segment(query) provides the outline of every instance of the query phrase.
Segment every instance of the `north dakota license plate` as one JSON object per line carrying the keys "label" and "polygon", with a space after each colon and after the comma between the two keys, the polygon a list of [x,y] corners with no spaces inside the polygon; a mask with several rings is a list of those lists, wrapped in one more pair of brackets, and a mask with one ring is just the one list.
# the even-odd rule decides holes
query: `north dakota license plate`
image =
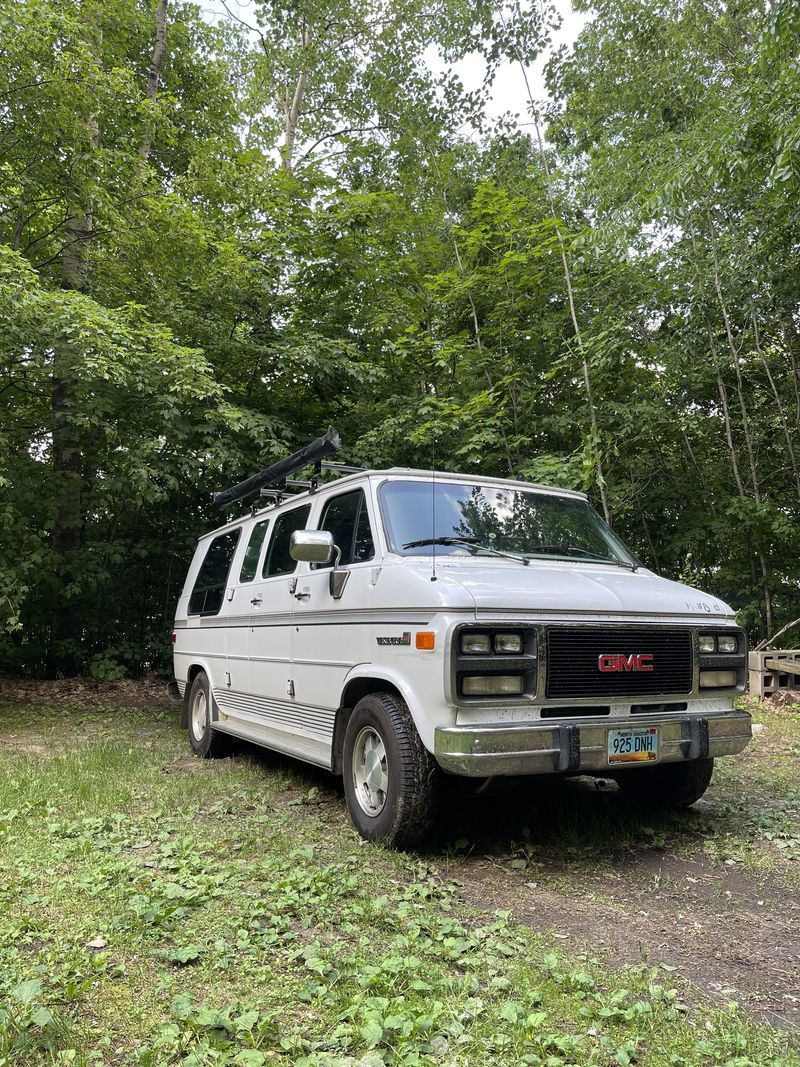
{"label": "north dakota license plate", "polygon": [[614,764],[643,761],[644,762],[655,761],[658,757],[658,729],[654,727],[609,730],[607,746],[608,752],[608,764]]}

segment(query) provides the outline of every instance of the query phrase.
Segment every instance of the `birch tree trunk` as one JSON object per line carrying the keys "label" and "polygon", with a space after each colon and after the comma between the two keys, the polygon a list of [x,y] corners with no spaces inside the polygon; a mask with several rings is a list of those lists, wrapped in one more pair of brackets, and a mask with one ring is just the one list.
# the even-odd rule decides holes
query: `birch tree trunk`
{"label": "birch tree trunk", "polygon": [[[541,127],[524,63],[518,59],[518,64],[524,79],[545,179],[545,189],[551,216],[554,221],[572,325],[580,359],[587,403],[593,444],[599,442],[599,425],[587,354],[576,311],[571,269],[561,228],[560,219],[557,213],[552,185],[552,178],[545,151]],[[611,526],[612,519],[608,505],[602,455],[598,445],[595,463],[596,481],[604,517],[607,523]]]}
{"label": "birch tree trunk", "polygon": [[[167,51],[167,16],[168,0],[158,0],[156,10],[156,26],[153,51],[147,77],[146,99],[154,104],[157,98],[161,75]],[[139,147],[142,164],[146,164],[149,157],[152,145],[152,129],[148,121],[145,134]]]}
{"label": "birch tree trunk", "polygon": [[[284,139],[281,151],[281,161],[283,168],[288,171],[292,171],[295,141],[298,124],[308,84],[308,72],[303,69],[299,75],[290,101],[287,88],[284,109],[285,120],[284,127]],[[303,49],[307,48],[311,39],[307,23],[304,18],[302,25],[302,45]]]}

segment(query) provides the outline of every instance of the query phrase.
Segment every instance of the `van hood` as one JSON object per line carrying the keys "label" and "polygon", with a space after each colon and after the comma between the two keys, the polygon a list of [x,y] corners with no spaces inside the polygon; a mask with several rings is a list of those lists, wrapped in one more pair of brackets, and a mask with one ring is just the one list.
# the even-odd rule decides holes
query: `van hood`
{"label": "van hood", "polygon": [[528,566],[483,559],[479,561],[437,562],[438,569],[463,587],[473,599],[477,613],[530,613],[584,615],[670,617],[690,618],[694,623],[704,619],[734,620],[734,609],[714,596],[661,577],[643,568],[634,572],[620,567],[569,562],[534,561]]}

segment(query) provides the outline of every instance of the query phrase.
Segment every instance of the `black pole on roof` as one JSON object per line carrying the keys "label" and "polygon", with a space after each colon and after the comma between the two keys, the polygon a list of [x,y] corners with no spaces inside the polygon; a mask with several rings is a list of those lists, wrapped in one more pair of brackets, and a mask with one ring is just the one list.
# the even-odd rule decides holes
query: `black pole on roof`
{"label": "black pole on roof", "polygon": [[265,486],[283,480],[296,471],[313,462],[319,462],[323,457],[339,450],[341,446],[341,440],[338,432],[330,425],[326,434],[305,446],[293,454],[224,491],[213,494],[213,501],[219,508],[223,508],[256,492]]}

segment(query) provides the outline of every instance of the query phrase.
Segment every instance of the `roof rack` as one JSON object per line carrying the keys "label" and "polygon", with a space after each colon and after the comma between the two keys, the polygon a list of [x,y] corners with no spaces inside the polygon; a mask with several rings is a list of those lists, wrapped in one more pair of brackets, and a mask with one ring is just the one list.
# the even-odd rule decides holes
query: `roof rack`
{"label": "roof rack", "polygon": [[368,468],[340,463],[323,461],[320,466],[324,470],[344,474],[361,473]]}
{"label": "roof rack", "polygon": [[[319,474],[324,466],[331,468],[346,466],[337,464],[327,465],[322,463],[322,457],[339,450],[341,446],[341,440],[338,432],[330,425],[325,435],[308,444],[291,455],[224,491],[213,494],[213,502],[222,509],[271,485],[277,487],[266,495],[276,495],[279,502],[286,486],[290,484],[294,487],[307,487],[312,492],[316,490]],[[309,483],[288,482],[289,476],[313,462],[315,466],[314,475]]]}

